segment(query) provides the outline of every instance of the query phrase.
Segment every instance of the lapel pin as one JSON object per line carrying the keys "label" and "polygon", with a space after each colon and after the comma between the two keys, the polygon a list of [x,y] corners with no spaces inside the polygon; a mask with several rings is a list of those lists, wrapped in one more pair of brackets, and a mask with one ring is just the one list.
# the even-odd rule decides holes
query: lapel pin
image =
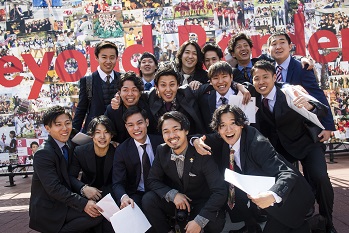
{"label": "lapel pin", "polygon": [[192,164],[194,159],[192,157],[191,159],[190,157],[190,161]]}

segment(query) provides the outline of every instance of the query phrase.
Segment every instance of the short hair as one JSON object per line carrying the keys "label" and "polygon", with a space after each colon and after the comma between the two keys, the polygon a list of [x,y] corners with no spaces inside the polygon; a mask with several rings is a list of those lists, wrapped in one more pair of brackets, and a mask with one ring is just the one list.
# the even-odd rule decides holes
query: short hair
{"label": "short hair", "polygon": [[271,63],[265,60],[260,60],[256,62],[252,68],[250,72],[252,77],[256,69],[262,69],[266,71],[268,71],[272,73],[272,75],[276,74],[275,66]]}
{"label": "short hair", "polygon": [[94,53],[96,58],[98,58],[98,56],[101,50],[106,48],[110,48],[115,49],[116,53],[116,57],[118,57],[118,49],[115,43],[108,41],[103,41],[101,42],[100,42],[96,45]]}
{"label": "short hair", "polygon": [[181,60],[185,50],[188,45],[192,45],[195,47],[197,55],[197,63],[195,67],[195,69],[202,69],[203,63],[203,55],[201,51],[201,49],[197,42],[196,42],[192,40],[187,40],[189,41],[185,41],[180,47],[177,53],[176,60],[178,69],[181,69],[182,67],[182,60]]}
{"label": "short hair", "polygon": [[223,52],[222,50],[217,44],[213,43],[208,43],[204,45],[201,51],[202,51],[203,56],[203,60],[204,59],[206,52],[211,51],[217,52],[216,53],[220,60],[221,59],[223,58]]}
{"label": "short hair", "polygon": [[180,85],[180,78],[175,69],[173,65],[169,63],[168,64],[164,63],[160,63],[159,66],[159,68],[155,74],[155,76],[154,80],[155,86],[158,86],[158,82],[161,77],[164,76],[170,75],[175,77],[176,80],[178,85]]}
{"label": "short hair", "polygon": [[87,130],[87,134],[91,136],[93,136],[95,132],[97,127],[99,124],[103,125],[106,129],[112,136],[115,135],[116,135],[115,132],[114,126],[112,122],[107,116],[103,115],[99,116],[98,116],[92,119],[89,124]]}
{"label": "short hair", "polygon": [[169,111],[171,112],[167,112],[160,117],[158,121],[158,125],[157,127],[160,133],[162,130],[162,126],[165,120],[172,119],[180,123],[181,127],[182,130],[189,131],[190,129],[190,123],[187,117],[182,113],[178,111]]}
{"label": "short hair", "polygon": [[12,130],[8,133],[11,134],[15,137],[16,135],[15,131]]}
{"label": "short hair", "polygon": [[140,113],[144,119],[144,120],[148,119],[148,115],[146,111],[147,110],[142,109],[139,107],[135,105],[136,106],[132,106],[128,108],[127,109],[124,113],[122,117],[123,120],[126,124],[126,122],[128,118],[129,117],[135,114],[136,114]]}
{"label": "short hair", "polygon": [[138,90],[141,92],[144,90],[144,85],[142,79],[141,79],[138,77],[137,77],[136,73],[132,71],[129,71],[127,72],[121,76],[120,81],[118,83],[118,90],[121,90],[123,86],[125,81],[132,81]]}
{"label": "short hair", "polygon": [[253,48],[253,43],[250,37],[243,33],[240,33],[236,35],[231,38],[228,43],[228,51],[230,54],[234,52],[235,51],[235,47],[238,41],[241,40],[246,40],[250,47]]}
{"label": "short hair", "polygon": [[234,75],[233,74],[233,70],[230,64],[224,61],[219,61],[210,66],[209,70],[208,68],[208,73],[207,73],[210,80],[213,76],[223,73],[224,74]]}
{"label": "short hair", "polygon": [[[138,65],[139,73],[141,78],[143,76],[142,71],[140,69],[141,63],[143,59],[147,58],[151,58],[154,62],[157,67],[158,67],[158,62],[154,55],[152,53],[148,52],[144,52],[139,60]],[[155,72],[157,70],[156,68]]]}
{"label": "short hair", "polygon": [[244,112],[238,107],[234,105],[228,105],[222,105],[214,111],[211,123],[210,124],[210,128],[211,126],[212,130],[218,132],[219,127],[221,123],[221,118],[222,114],[227,113],[231,113],[234,115],[235,119],[235,124],[239,126],[245,126],[248,124],[248,120]]}
{"label": "short hair", "polygon": [[43,123],[45,127],[47,125],[51,127],[53,122],[55,122],[55,121],[59,116],[64,114],[68,116],[70,120],[72,120],[72,116],[66,111],[64,107],[57,105],[49,108],[44,112],[43,117]]}
{"label": "short hair", "polygon": [[30,143],[30,147],[31,149],[33,145],[35,145],[39,146],[38,142],[34,141]]}
{"label": "short hair", "polygon": [[277,36],[285,36],[286,40],[287,40],[288,44],[291,44],[291,39],[289,35],[284,31],[280,30],[279,30],[275,32],[271,35],[270,36],[267,41],[267,45],[270,46],[271,42],[272,39]]}

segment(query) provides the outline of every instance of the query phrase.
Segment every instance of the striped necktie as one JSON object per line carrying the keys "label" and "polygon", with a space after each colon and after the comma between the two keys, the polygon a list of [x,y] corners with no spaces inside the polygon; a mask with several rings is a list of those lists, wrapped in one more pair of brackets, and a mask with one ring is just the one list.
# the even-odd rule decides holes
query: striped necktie
{"label": "striped necktie", "polygon": [[277,66],[276,71],[276,81],[278,82],[282,82],[283,81],[282,72],[282,68],[283,70],[282,66]]}
{"label": "striped necktie", "polygon": [[[230,184],[229,187],[228,199],[227,203],[229,208],[232,209],[234,207],[235,201],[235,188],[233,184]],[[234,153],[235,153],[234,149],[231,148],[230,151],[230,155],[229,153],[230,158],[229,161],[230,161],[229,165],[229,169],[232,170],[234,170]]]}

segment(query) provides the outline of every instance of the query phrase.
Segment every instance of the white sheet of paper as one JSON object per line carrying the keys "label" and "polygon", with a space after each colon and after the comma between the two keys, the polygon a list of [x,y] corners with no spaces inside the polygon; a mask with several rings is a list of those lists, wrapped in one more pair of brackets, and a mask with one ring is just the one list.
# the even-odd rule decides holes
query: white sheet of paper
{"label": "white sheet of paper", "polygon": [[247,117],[249,121],[249,123],[256,123],[256,117],[255,119],[256,111],[255,97],[251,97],[250,101],[247,105],[243,105],[242,102],[243,97],[241,92],[239,92],[238,95],[231,95],[229,98],[229,104],[238,106],[245,114]]}
{"label": "white sheet of paper", "polygon": [[297,91],[302,93],[302,95],[309,99],[313,101],[320,102],[313,97],[300,91],[297,87],[289,85],[285,85],[282,89],[284,91],[288,105],[289,107],[312,122],[318,126],[322,129],[324,129],[324,127],[319,120],[316,114],[313,113],[307,110],[305,107],[299,108],[294,105],[293,100],[296,98],[294,94],[294,91],[297,90]]}
{"label": "white sheet of paper", "polygon": [[225,169],[225,180],[230,183],[237,187],[241,190],[252,196],[259,194],[260,192],[264,192],[269,190],[275,183],[275,178],[273,177],[260,176],[244,175],[235,172],[229,169]]}
{"label": "white sheet of paper", "polygon": [[117,212],[121,210],[119,208],[112,197],[110,193],[109,193],[99,201],[95,204],[104,210],[103,211],[101,214],[109,221],[110,221],[110,218]]}
{"label": "white sheet of paper", "polygon": [[129,205],[113,215],[110,219],[111,219],[111,223],[115,232],[116,233],[143,233],[147,231],[151,226],[149,222],[145,216],[142,211],[137,205],[138,204],[134,203],[134,208],[133,208]]}
{"label": "white sheet of paper", "polygon": [[92,139],[90,136],[89,136],[83,133],[80,132],[76,134],[72,139],[73,142],[79,145],[83,145],[93,140]]}

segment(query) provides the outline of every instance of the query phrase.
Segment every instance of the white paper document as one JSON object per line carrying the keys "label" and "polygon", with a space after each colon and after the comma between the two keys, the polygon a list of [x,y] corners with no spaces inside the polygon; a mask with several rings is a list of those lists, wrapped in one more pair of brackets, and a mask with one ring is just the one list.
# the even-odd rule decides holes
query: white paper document
{"label": "white paper document", "polygon": [[119,208],[112,197],[110,193],[109,193],[98,202],[95,204],[104,210],[103,211],[101,214],[109,221],[110,221],[110,218],[117,212],[121,210]]}
{"label": "white paper document", "polygon": [[293,101],[296,97],[294,93],[294,91],[300,92],[302,96],[304,96],[309,99],[313,101],[320,102],[313,97],[299,90],[297,87],[289,85],[285,85],[282,89],[282,90],[285,94],[287,102],[289,107],[312,122],[318,126],[322,129],[324,129],[324,127],[319,120],[316,114],[313,113],[307,110],[305,107],[299,108],[298,107],[294,105]]}
{"label": "white paper document", "polygon": [[87,143],[92,141],[92,138],[89,136],[83,133],[80,132],[76,134],[72,139],[73,142],[79,145],[83,145]]}
{"label": "white paper document", "polygon": [[225,180],[228,182],[232,184],[241,190],[252,196],[254,196],[262,192],[268,191],[275,183],[275,178],[273,177],[259,176],[246,175],[242,175],[233,171],[229,169],[225,169]]}
{"label": "white paper document", "polygon": [[149,222],[145,216],[142,211],[137,205],[138,204],[134,203],[134,208],[133,208],[129,205],[118,212],[111,217],[111,223],[115,232],[116,233],[143,233],[147,231],[151,226]]}
{"label": "white paper document", "polygon": [[256,111],[255,97],[252,97],[247,105],[243,105],[242,102],[243,97],[240,91],[238,94],[239,95],[231,95],[229,99],[229,105],[235,105],[241,109],[245,114],[248,119],[249,123],[256,123],[256,117],[255,119]]}

